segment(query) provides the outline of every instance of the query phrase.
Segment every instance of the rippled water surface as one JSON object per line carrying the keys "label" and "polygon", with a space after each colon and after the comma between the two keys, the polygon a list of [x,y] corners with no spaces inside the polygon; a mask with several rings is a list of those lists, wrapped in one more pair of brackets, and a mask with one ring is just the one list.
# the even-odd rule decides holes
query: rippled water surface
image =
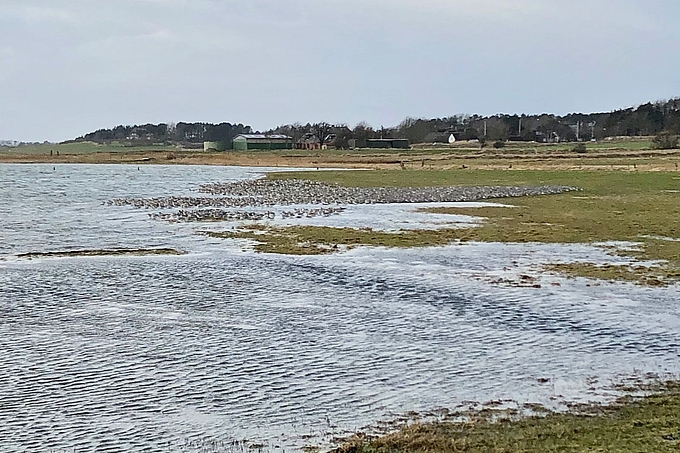
{"label": "rippled water surface", "polygon": [[[294,257],[254,254],[245,244],[218,241],[194,234],[197,225],[165,223],[148,219],[147,211],[102,205],[111,198],[191,195],[199,184],[257,177],[262,169],[170,166],[0,166],[0,451],[222,451],[234,440],[245,439],[286,450],[359,428],[399,413],[454,406],[465,400],[513,399],[550,404],[551,398],[585,400],[602,396],[602,383],[633,372],[679,372],[680,316],[678,287],[650,289],[621,284],[591,285],[587,282],[537,274],[535,265],[556,260],[613,260],[597,248],[580,246],[474,244],[417,250],[358,249],[334,256]],[[190,252],[186,256],[152,257],[101,257],[22,260],[13,257],[19,253],[119,247],[172,247]],[[538,276],[541,288],[523,288],[493,283],[502,279],[515,279],[523,273]],[[343,212],[348,224],[377,218],[368,206]]]}

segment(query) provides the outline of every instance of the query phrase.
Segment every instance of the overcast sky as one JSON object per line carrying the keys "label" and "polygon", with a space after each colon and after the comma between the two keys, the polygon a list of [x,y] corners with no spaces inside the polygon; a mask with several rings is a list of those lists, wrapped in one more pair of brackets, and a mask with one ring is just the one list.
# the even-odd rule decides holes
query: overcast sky
{"label": "overcast sky", "polygon": [[433,118],[461,113],[556,113],[605,111],[680,95],[680,2],[676,0],[79,0],[0,0],[0,138],[29,141],[64,140],[101,128],[124,124],[190,121],[246,123],[261,131],[282,123],[323,121],[353,124],[364,120],[376,126],[398,124],[405,116]]}

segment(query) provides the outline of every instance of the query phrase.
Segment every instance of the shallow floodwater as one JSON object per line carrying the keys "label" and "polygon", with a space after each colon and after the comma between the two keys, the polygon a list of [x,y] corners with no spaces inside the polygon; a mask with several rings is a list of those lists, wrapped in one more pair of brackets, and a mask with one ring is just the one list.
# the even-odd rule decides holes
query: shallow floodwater
{"label": "shallow floodwater", "polygon": [[[475,244],[411,250],[359,249],[333,256],[297,257],[254,254],[244,242],[221,241],[193,234],[204,225],[166,223],[148,219],[148,211],[102,205],[111,198],[193,195],[199,184],[257,177],[263,169],[209,167],[0,165],[0,402],[0,451],[224,451],[236,448],[231,442],[245,439],[273,450],[291,450],[407,412],[457,406],[460,402],[503,399],[550,404],[563,400],[589,400],[607,397],[606,385],[619,377],[637,373],[680,373],[680,288],[647,289],[625,284],[602,284],[538,274],[536,265],[557,260],[615,261],[598,248],[583,246]],[[102,257],[20,260],[18,253],[129,247],[171,247],[189,252],[186,256]],[[370,207],[359,207],[333,218],[333,224],[355,224],[391,214],[370,215]],[[502,283],[525,274],[536,276],[541,287],[518,287]],[[416,224],[423,220],[403,206],[393,206],[402,222]]]}

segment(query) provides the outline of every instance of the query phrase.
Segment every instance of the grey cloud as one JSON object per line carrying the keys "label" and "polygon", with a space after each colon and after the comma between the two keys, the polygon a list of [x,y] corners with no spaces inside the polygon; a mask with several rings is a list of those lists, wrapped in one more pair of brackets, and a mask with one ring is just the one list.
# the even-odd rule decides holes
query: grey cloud
{"label": "grey cloud", "polygon": [[365,119],[376,125],[394,125],[406,116],[440,116],[466,112],[475,113],[605,110],[679,94],[677,45],[680,34],[672,20],[680,11],[680,5],[670,0],[568,0],[246,0],[120,0],[115,2],[100,0],[0,0],[0,91],[0,138],[27,140],[61,140],[115,124],[169,121],[241,121],[263,130],[283,122],[325,120],[352,124]]}
{"label": "grey cloud", "polygon": [[30,24],[43,24],[53,22],[64,22],[68,23],[74,21],[74,16],[67,10],[56,7],[27,5],[22,3],[9,2],[5,4],[0,4],[0,15],[5,19],[9,18],[26,22]]}

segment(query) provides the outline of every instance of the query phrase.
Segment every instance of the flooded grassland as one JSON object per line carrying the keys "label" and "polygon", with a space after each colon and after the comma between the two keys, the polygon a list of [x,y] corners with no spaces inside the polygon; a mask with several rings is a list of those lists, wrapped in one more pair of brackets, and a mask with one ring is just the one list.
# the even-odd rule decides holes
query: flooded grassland
{"label": "flooded grassland", "polygon": [[[0,176],[0,361],[7,372],[0,375],[0,438],[5,451],[47,450],[230,451],[242,449],[289,450],[346,436],[401,414],[456,407],[467,401],[514,401],[562,408],[566,402],[606,401],[618,395],[609,383],[630,374],[676,375],[680,370],[680,292],[676,284],[648,286],[580,278],[545,271],[546,266],[580,263],[623,266],[663,259],[673,266],[673,255],[654,241],[678,236],[650,216],[654,229],[640,222],[639,235],[596,236],[589,240],[495,240],[488,229],[519,211],[536,212],[525,205],[554,197],[596,197],[589,185],[565,179],[485,180],[419,184],[423,186],[513,187],[530,191],[489,203],[486,188],[475,199],[387,198],[355,204],[348,200],[281,199],[281,190],[274,190],[269,199],[244,188],[239,194],[217,193],[215,187],[263,176],[265,169],[179,166],[1,165]],[[320,248],[321,254],[258,253],[252,246],[267,242],[272,232],[309,235],[293,244]],[[661,182],[646,181],[659,197],[657,206],[674,209],[662,190],[673,190],[672,177]],[[533,197],[533,190],[559,187],[584,189]],[[316,172],[304,178],[353,178],[353,174]],[[415,234],[410,243],[391,244],[395,235]],[[540,232],[541,219],[531,218],[526,226]],[[617,250],[591,245],[613,239]],[[335,188],[334,197],[362,194]],[[252,230],[259,238],[229,236]],[[436,191],[396,192],[403,195],[442,193]],[[451,234],[478,234],[462,242]],[[331,239],[319,241],[317,231],[325,231]],[[498,210],[505,214],[495,219],[486,214]]]}

